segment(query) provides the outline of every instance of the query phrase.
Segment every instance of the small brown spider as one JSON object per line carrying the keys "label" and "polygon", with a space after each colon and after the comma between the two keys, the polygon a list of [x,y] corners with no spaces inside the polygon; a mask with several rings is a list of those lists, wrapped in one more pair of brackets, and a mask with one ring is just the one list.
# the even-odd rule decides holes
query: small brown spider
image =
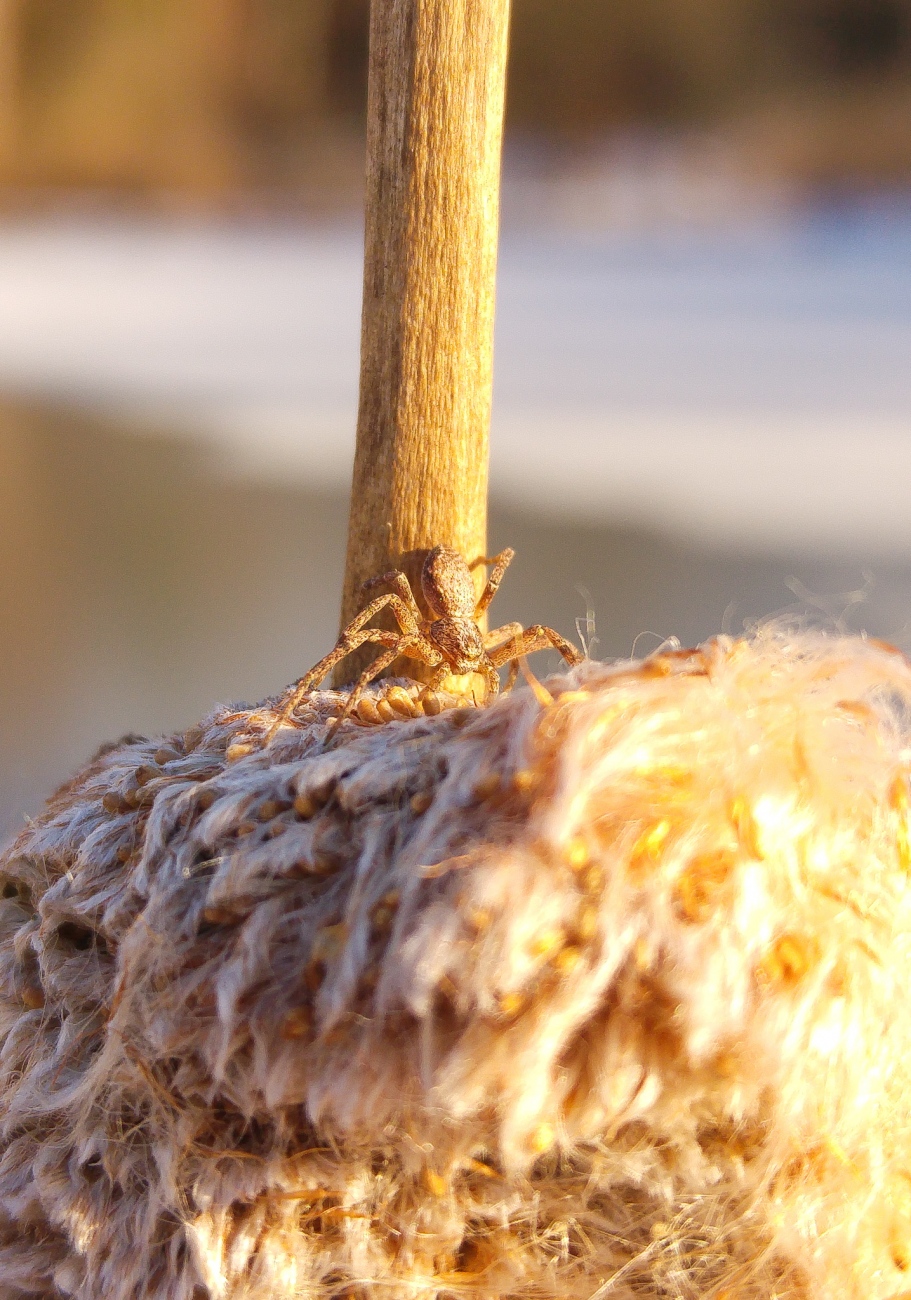
{"label": "small brown spider", "polygon": [[[268,740],[283,723],[290,721],[301,702],[344,657],[366,643],[376,644],[384,649],[356,681],[336,726],[355,709],[363,689],[399,656],[411,657],[436,669],[427,688],[434,691],[451,674],[483,673],[488,685],[488,699],[499,694],[498,668],[540,649],[554,647],[571,666],[582,661],[582,653],[551,628],[537,624],[524,630],[519,623],[509,623],[483,635],[476,624],[489,606],[515,553],[509,547],[493,558],[482,557],[469,566],[459,551],[440,545],[428,553],[421,572],[421,588],[432,618],[423,618],[408,579],[402,571],[391,571],[364,583],[364,591],[387,584],[394,592],[374,598],[343,631],[335,647],[287,691],[278,717],[267,735]],[[391,611],[400,627],[398,633],[364,626],[385,607]],[[494,566],[480,599],[476,600],[470,570],[480,564]]]}

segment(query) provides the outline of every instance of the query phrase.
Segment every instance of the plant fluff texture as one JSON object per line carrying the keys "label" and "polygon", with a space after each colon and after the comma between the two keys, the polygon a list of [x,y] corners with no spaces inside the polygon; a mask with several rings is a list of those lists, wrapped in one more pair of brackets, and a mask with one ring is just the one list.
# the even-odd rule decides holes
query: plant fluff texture
{"label": "plant fluff texture", "polygon": [[219,711],[182,738],[125,741],[103,753],[56,795],[0,862],[0,1137],[0,1295],[5,1300],[455,1300],[459,1299],[885,1300],[911,1294],[911,911],[909,823],[911,665],[890,648],[863,640],[769,631],[625,664],[587,664],[535,691],[516,691],[481,709],[456,708],[370,727],[346,721],[330,744],[320,711],[262,747],[273,709]]}

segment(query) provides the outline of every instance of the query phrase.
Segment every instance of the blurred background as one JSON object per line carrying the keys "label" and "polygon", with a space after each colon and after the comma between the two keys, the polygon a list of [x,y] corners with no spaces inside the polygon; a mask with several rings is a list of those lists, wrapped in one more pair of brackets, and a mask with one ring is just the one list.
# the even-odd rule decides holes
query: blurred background
{"label": "blurred background", "polygon": [[[568,635],[594,623],[601,657],[646,652],[672,636],[686,643],[776,616],[862,630],[911,649],[911,0],[514,0],[499,292],[491,542],[519,552],[495,606],[498,620],[548,621]],[[0,835],[9,834],[98,743],[130,730],[153,732],[189,725],[216,701],[255,700],[291,681],[331,646],[336,630],[357,388],[368,0],[0,0]]]}

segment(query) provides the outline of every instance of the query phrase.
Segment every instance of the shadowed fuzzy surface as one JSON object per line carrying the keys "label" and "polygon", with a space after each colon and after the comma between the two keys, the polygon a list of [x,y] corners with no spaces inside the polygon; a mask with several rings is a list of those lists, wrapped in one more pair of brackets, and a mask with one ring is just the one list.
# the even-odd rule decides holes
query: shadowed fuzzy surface
{"label": "shadowed fuzzy surface", "polygon": [[354,1300],[359,1297],[740,1300],[879,1300],[911,1294],[911,1014],[909,791],[911,668],[899,654],[865,641],[770,632],[622,665],[585,664],[539,692],[517,691],[491,704],[367,727],[346,721],[329,749],[319,708],[264,750],[255,744],[275,717],[269,708],[217,712],[184,737],[119,742],[64,787],[0,862],[0,1295],[5,1300]]}

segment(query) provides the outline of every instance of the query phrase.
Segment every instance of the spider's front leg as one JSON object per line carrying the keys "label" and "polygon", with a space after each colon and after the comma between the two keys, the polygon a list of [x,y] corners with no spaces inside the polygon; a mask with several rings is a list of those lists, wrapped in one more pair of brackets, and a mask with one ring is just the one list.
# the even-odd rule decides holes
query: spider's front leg
{"label": "spider's front leg", "polygon": [[515,553],[512,548],[507,548],[494,557],[480,557],[469,566],[472,569],[483,563],[495,565],[493,571],[490,575],[484,590],[476,605],[474,617],[478,619],[485,613],[491,602]]}
{"label": "spider's front leg", "polygon": [[418,606],[409,579],[403,571],[394,570],[367,580],[362,585],[361,590],[365,592],[382,585],[390,586],[400,601],[407,607],[416,626],[420,624],[422,616]]}
{"label": "spider's front leg", "polygon": [[[385,665],[398,655],[408,643],[407,635],[375,629],[353,632],[348,631],[341,637],[335,648],[314,666],[309,672],[290,687],[284,698],[284,702],[265,738],[265,743],[269,742],[277,730],[284,724],[292,720],[295,712],[308,693],[322,681],[339,661],[364,644],[376,644],[390,647]],[[376,675],[383,667],[376,668],[374,663],[367,672]]]}
{"label": "spider's front leg", "polygon": [[[280,713],[265,738],[267,744],[280,726],[292,719],[294,713],[306,695],[322,681],[337,663],[360,646],[368,642],[396,647],[396,654],[413,636],[418,635],[415,618],[407,602],[398,594],[386,594],[371,601],[355,618],[342,633],[335,647],[308,672],[287,690]],[[377,629],[362,630],[367,622],[384,608],[389,608],[399,624],[400,633],[388,632]]]}
{"label": "spider's front leg", "polygon": [[534,625],[489,652],[489,657],[493,665],[498,668],[511,661],[543,649],[551,648],[556,649],[570,666],[575,666],[583,661],[584,656],[578,649],[553,629],[540,625]]}
{"label": "spider's front leg", "polygon": [[360,675],[351,690],[343,708],[331,726],[329,734],[330,738],[334,736],[345,720],[355,709],[364,689],[369,682],[387,668],[400,653],[407,652],[409,646],[401,643],[385,651]]}
{"label": "spider's front leg", "polygon": [[484,648],[489,653],[515,641],[523,636],[525,630],[520,622],[512,622],[500,626],[487,632],[484,636]]}
{"label": "spider's front leg", "polygon": [[[486,700],[494,699],[499,693],[500,687],[499,674],[485,653],[472,671],[476,674],[482,674],[486,680],[487,690]],[[433,691],[439,690],[448,679],[454,675],[453,667],[449,662],[444,660],[439,666],[429,682],[427,689]],[[478,703],[477,698],[471,695],[475,703]]]}

